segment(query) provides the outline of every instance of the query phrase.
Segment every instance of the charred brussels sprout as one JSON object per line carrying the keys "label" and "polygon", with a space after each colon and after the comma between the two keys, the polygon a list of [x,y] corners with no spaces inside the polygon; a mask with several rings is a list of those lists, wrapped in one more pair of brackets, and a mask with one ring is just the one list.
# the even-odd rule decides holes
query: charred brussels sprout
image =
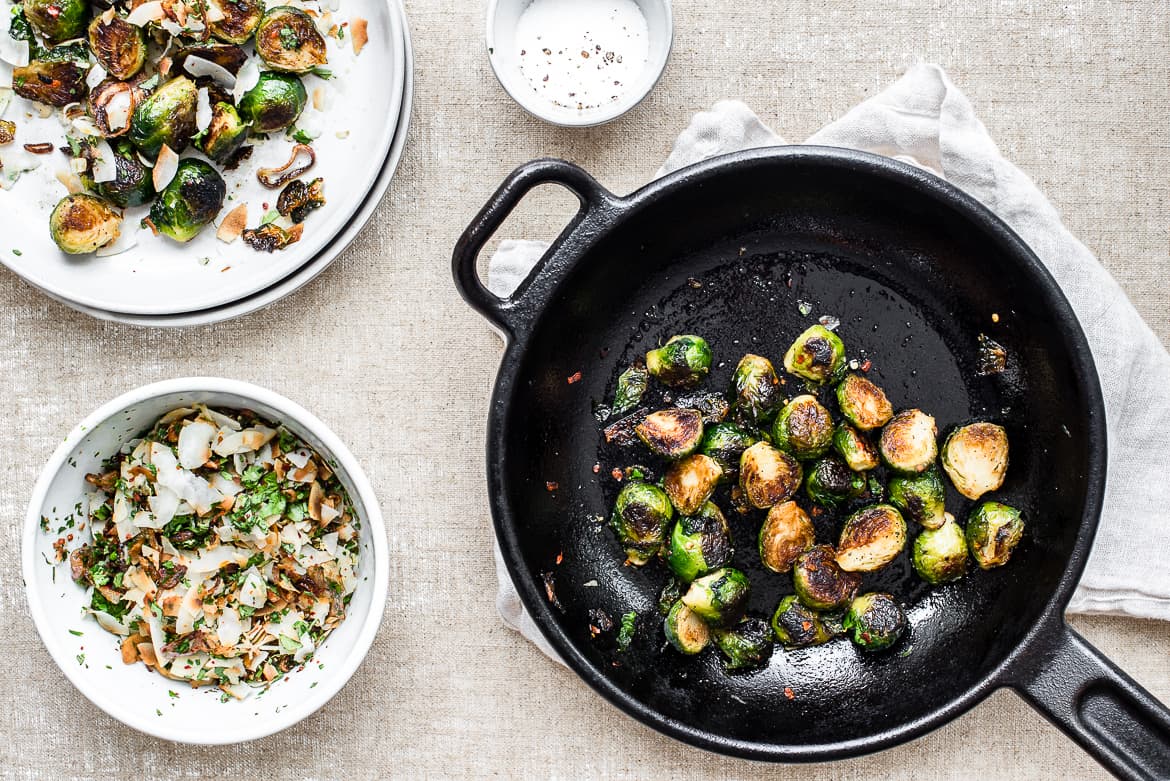
{"label": "charred brussels sprout", "polygon": [[680,600],[675,602],[664,620],[664,632],[667,639],[674,648],[683,654],[690,655],[698,654],[707,647],[711,639],[711,633],[709,627],[701,617]]}
{"label": "charred brussels sprout", "polygon": [[747,605],[750,587],[746,576],[738,570],[727,567],[707,574],[694,580],[681,599],[685,604],[707,622],[716,626],[726,626],[736,623],[743,615]]}
{"label": "charred brussels sprout", "polygon": [[778,573],[788,572],[800,554],[815,544],[815,530],[809,517],[795,502],[786,501],[772,507],[761,527],[758,538],[758,544],[761,561],[768,569]]}
{"label": "charred brussels sprout", "polygon": [[812,395],[801,395],[788,402],[782,409],[776,419],[773,428],[773,442],[776,447],[802,460],[816,458],[824,454],[832,445],[834,428],[829,411]]}
{"label": "charred brussels sprout", "polygon": [[687,582],[724,566],[730,562],[733,553],[729,528],[726,519],[716,505],[708,501],[696,514],[679,518],[673,528],[666,557],[668,565],[678,578]]}
{"label": "charred brussels sprout", "polygon": [[164,144],[179,153],[188,146],[191,137],[196,131],[196,108],[198,91],[194,82],[185,77],[179,76],[167,82],[138,104],[131,121],[129,138],[140,151],[149,158],[155,158]]}
{"label": "charred brussels sprout", "polygon": [[683,515],[691,515],[699,510],[715,490],[722,472],[717,462],[703,454],[692,454],[671,465],[664,476],[663,486],[676,510]]}
{"label": "charred brussels sprout", "polygon": [[721,480],[731,479],[738,474],[739,464],[742,453],[757,441],[734,423],[717,423],[705,429],[704,437],[700,446],[700,451],[715,461],[722,469]]}
{"label": "charred brussels sprout", "polygon": [[954,581],[962,577],[966,570],[968,558],[968,551],[963,529],[957,524],[953,517],[947,514],[943,524],[937,528],[924,530],[916,539],[913,546],[912,559],[914,568],[920,577],[928,583],[935,584]]}
{"label": "charred brussels sprout", "polygon": [[301,223],[306,219],[309,213],[325,204],[323,179],[319,177],[306,184],[303,180],[294,180],[288,184],[280,194],[277,201],[277,211],[281,214],[288,217],[295,223]]}
{"label": "charred brussels sprout", "polygon": [[102,16],[97,16],[88,26],[88,36],[89,44],[95,58],[112,77],[119,80],[126,80],[138,73],[145,63],[147,51],[146,39],[142,27],[131,24],[124,19],[116,16],[108,22],[104,21]]}
{"label": "charred brussels sprout", "polygon": [[693,387],[703,380],[709,372],[712,361],[712,353],[706,341],[701,337],[693,335],[677,335],[671,337],[663,346],[648,352],[645,359],[646,367],[651,376],[671,387]]}
{"label": "charred brussels sprout", "polygon": [[974,500],[1002,486],[1008,465],[1008,442],[1006,431],[999,425],[983,422],[979,422],[956,429],[946,439],[942,453],[943,466],[956,489],[966,498]]}
{"label": "charred brussels sprout", "polygon": [[244,144],[248,136],[249,128],[240,117],[234,106],[225,102],[217,102],[214,107],[211,120],[204,136],[199,145],[206,155],[217,162],[223,164]]}
{"label": "charred brussels sprout", "polygon": [[701,413],[696,410],[668,409],[652,413],[635,427],[635,433],[644,444],[655,454],[666,458],[677,459],[688,455],[697,449],[703,437],[703,426]]}
{"label": "charred brussels sprout", "polygon": [[877,448],[859,432],[849,424],[843,423],[837,427],[834,433],[833,444],[836,451],[844,460],[851,470],[863,472],[877,468],[881,462]]}
{"label": "charred brussels sprout", "polygon": [[852,601],[843,621],[844,628],[851,632],[851,640],[861,649],[867,651],[878,651],[886,649],[895,643],[906,629],[906,615],[891,595],[883,593],[868,593],[857,597]]}
{"label": "charred brussels sprout", "polygon": [[929,529],[936,529],[943,524],[945,517],[945,490],[939,470],[932,467],[918,475],[896,475],[890,480],[888,488],[890,502],[907,514],[910,519]]}
{"label": "charred brussels sprout", "polygon": [[57,107],[63,107],[86,99],[87,91],[86,79],[87,69],[72,60],[53,61],[41,60],[33,60],[26,66],[13,68],[12,84],[14,92],[24,98]]}
{"label": "charred brussels sprout", "polygon": [[758,509],[766,509],[791,497],[799,487],[803,478],[803,473],[799,462],[787,454],[764,442],[757,442],[742,453],[739,469],[739,484],[749,504]]}
{"label": "charred brussels sprout", "polygon": [[85,0],[24,0],[23,8],[25,17],[35,30],[41,34],[49,44],[56,44],[84,36],[89,19],[89,3]]}
{"label": "charred brussels sprout", "polygon": [[789,349],[784,358],[784,364],[786,371],[818,384],[832,381],[841,371],[844,365],[845,351],[842,341],[835,333],[820,325],[814,325],[801,334]]}
{"label": "charred brussels sprout", "polygon": [[245,43],[249,40],[259,24],[264,11],[264,4],[258,0],[208,0],[220,10],[223,18],[210,23],[210,32],[215,38],[228,43],[240,45]]}
{"label": "charred brussels sprout", "polygon": [[722,422],[726,419],[730,405],[722,394],[711,392],[695,392],[677,396],[674,400],[674,406],[686,409],[696,409],[701,413],[704,424],[712,425]]}
{"label": "charred brussels sprout", "polygon": [[749,354],[743,357],[738,364],[733,376],[733,386],[736,394],[735,407],[736,418],[751,426],[757,426],[771,419],[783,402],[780,384],[772,363],[766,358],[757,355]]}
{"label": "charred brussels sprout", "polygon": [[815,461],[805,480],[805,490],[810,499],[821,506],[831,509],[862,495],[866,489],[866,480],[865,476],[850,469],[844,461],[836,456],[830,455]]}
{"label": "charred brussels sprout", "polygon": [[773,651],[772,631],[766,621],[756,618],[748,618],[731,629],[714,629],[713,634],[714,642],[725,658],[725,667],[729,670],[746,670],[760,667],[769,659]]}
{"label": "charred brussels sprout", "polygon": [[905,473],[919,473],[924,471],[934,463],[937,457],[937,430],[934,418],[918,409],[911,409],[900,412],[889,421],[882,431],[879,444],[881,454],[888,466],[897,471]]}
{"label": "charred brussels sprout", "polygon": [[97,183],[93,187],[101,195],[120,208],[138,206],[148,202],[155,194],[151,170],[144,165],[130,143],[122,138],[110,143],[114,158],[116,176],[113,181]]}
{"label": "charred brussels sprout", "polygon": [[832,635],[824,625],[819,614],[803,605],[795,595],[788,595],[781,600],[771,620],[771,625],[775,639],[787,648],[803,648],[822,644],[832,639]]}
{"label": "charred brussels sprout", "polygon": [[793,568],[793,579],[795,591],[802,604],[812,609],[828,611],[842,609],[854,598],[861,584],[861,575],[843,570],[838,564],[836,551],[830,545],[819,545],[811,548],[799,556]]}
{"label": "charred brussels sprout", "polygon": [[851,515],[843,525],[838,546],[837,561],[842,569],[852,572],[871,572],[877,570],[891,562],[905,548],[907,533],[905,521],[897,509],[889,505],[880,504],[864,508]]}
{"label": "charred brussels sprout", "polygon": [[893,415],[892,406],[883,391],[871,381],[859,375],[850,374],[837,387],[836,394],[841,411],[848,421],[863,432],[878,429],[885,425]]}
{"label": "charred brussels sprout", "polygon": [[616,415],[621,415],[631,411],[639,405],[648,385],[649,374],[645,368],[636,365],[628,368],[619,376],[612,411]]}
{"label": "charred brussels sprout", "polygon": [[255,31],[256,52],[267,65],[274,70],[300,74],[306,73],[315,68],[326,64],[326,45],[312,18],[300,9],[289,6],[279,6],[267,10],[263,15]]}
{"label": "charred brussels sprout", "polygon": [[206,162],[192,158],[181,160],[172,180],[162,191],[150,210],[150,218],[155,227],[162,233],[179,242],[186,242],[192,239],[217,216],[221,209],[226,195],[226,184],[217,171]]}
{"label": "charred brussels sprout", "polygon": [[240,116],[251,125],[254,132],[264,134],[284,129],[293,124],[303,111],[307,102],[307,93],[300,79],[294,75],[264,71],[260,76],[257,84],[242,97],[238,106]]}
{"label": "charred brussels sprout", "polygon": [[659,554],[666,540],[673,514],[673,508],[665,492],[656,486],[647,483],[634,481],[626,484],[618,495],[610,522],[631,563],[642,566]]}
{"label": "charred brussels sprout", "polygon": [[68,254],[84,254],[91,253],[115,241],[120,234],[121,216],[112,206],[100,198],[86,194],[71,194],[60,200],[50,215],[50,233],[53,240],[62,251]]}
{"label": "charred brussels sprout", "polygon": [[1024,523],[1019,510],[999,502],[984,502],[971,513],[966,528],[966,538],[971,554],[980,568],[989,569],[1006,564],[1022,536],[1024,528]]}
{"label": "charred brussels sprout", "polygon": [[676,602],[680,599],[685,588],[688,584],[682,584],[675,578],[669,578],[663,587],[660,593],[657,606],[660,614],[664,617],[668,614]]}

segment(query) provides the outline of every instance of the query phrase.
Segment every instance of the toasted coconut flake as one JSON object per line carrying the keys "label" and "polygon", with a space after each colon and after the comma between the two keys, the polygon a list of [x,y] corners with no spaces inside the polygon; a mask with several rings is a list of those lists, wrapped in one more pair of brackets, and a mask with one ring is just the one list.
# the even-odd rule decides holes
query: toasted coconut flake
{"label": "toasted coconut flake", "polygon": [[215,62],[193,55],[188,55],[183,59],[182,69],[195,78],[209,77],[227,89],[231,89],[235,87],[237,79],[229,70]]}
{"label": "toasted coconut flake", "polygon": [[[149,642],[142,642],[136,645],[137,656],[149,667],[155,668],[156,670],[160,668],[158,659],[155,654],[153,645]],[[123,659],[125,662],[126,656],[124,651]]]}
{"label": "toasted coconut flake", "polygon": [[319,483],[315,481],[311,484],[308,500],[308,511],[311,518],[316,521],[322,521],[322,507],[324,498],[324,494]]}
{"label": "toasted coconut flake", "polygon": [[249,58],[240,69],[236,76],[236,80],[232,92],[233,99],[238,104],[245,94],[254,87],[258,83],[260,75],[260,68],[256,58]]}
{"label": "toasted coconut flake", "polygon": [[61,170],[55,173],[56,179],[63,185],[70,194],[76,194],[84,191],[84,188],[78,176],[74,173],[70,171]]}
{"label": "toasted coconut flake", "polygon": [[247,224],[247,203],[241,203],[225,215],[217,231],[216,235],[219,240],[229,244],[237,240]]}
{"label": "toasted coconut flake", "polygon": [[122,660],[124,664],[132,664],[139,661],[140,657],[138,649],[138,645],[142,642],[141,636],[134,635],[125,638],[120,647]]}
{"label": "toasted coconut flake", "polygon": [[116,15],[116,8],[112,5],[103,12],[100,17],[103,25],[108,25],[112,22]]}
{"label": "toasted coconut flake", "polygon": [[156,163],[152,171],[152,178],[154,187],[157,192],[161,192],[172,180],[176,174],[180,156],[164,143],[159,152]]}
{"label": "toasted coconut flake", "polygon": [[317,86],[312,93],[312,106],[317,111],[323,111],[326,104],[326,89],[322,86]]}
{"label": "toasted coconut flake", "polygon": [[151,22],[158,22],[164,19],[166,14],[162,0],[152,0],[148,2],[142,3],[136,7],[127,15],[126,21],[130,24],[142,27]]}
{"label": "toasted coconut flake", "polygon": [[115,181],[117,177],[116,161],[112,149],[106,140],[100,139],[95,142],[92,148],[91,163],[93,180],[97,183],[101,183]]}
{"label": "toasted coconut flake", "polygon": [[86,84],[91,90],[99,85],[107,77],[107,72],[103,66],[99,63],[95,63],[90,69],[86,78]]}
{"label": "toasted coconut flake", "polygon": [[353,50],[355,55],[359,55],[361,51],[369,41],[368,32],[368,21],[362,17],[354,17],[351,21],[350,28]]}
{"label": "toasted coconut flake", "polygon": [[212,23],[223,21],[226,17],[222,9],[216,0],[208,0],[205,4],[205,17],[207,22]]}

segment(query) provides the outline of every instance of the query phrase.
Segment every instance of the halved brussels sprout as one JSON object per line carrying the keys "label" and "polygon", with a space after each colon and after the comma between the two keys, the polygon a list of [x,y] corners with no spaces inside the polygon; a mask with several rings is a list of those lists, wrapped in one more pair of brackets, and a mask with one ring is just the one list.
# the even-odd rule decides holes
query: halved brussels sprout
{"label": "halved brussels sprout", "polygon": [[834,432],[833,444],[836,451],[853,471],[864,472],[877,468],[881,462],[877,448],[859,432],[847,423],[841,423]]}
{"label": "halved brussels sprout", "polygon": [[910,409],[897,413],[882,430],[879,445],[881,454],[888,466],[897,471],[907,473],[919,473],[924,471],[934,463],[937,457],[937,430],[934,418],[918,409]]}
{"label": "halved brussels sprout", "polygon": [[833,509],[844,503],[857,498],[863,494],[866,489],[866,479],[863,474],[852,471],[844,461],[835,455],[830,455],[816,461],[807,475],[805,483],[806,492],[810,499],[825,508]]}
{"label": "halved brussels sprout", "polygon": [[1024,523],[1020,511],[1010,506],[997,502],[984,502],[971,512],[966,529],[966,538],[971,553],[980,568],[989,569],[1006,564],[1023,535]]}
{"label": "halved brussels sprout", "polygon": [[832,445],[834,426],[829,412],[813,395],[801,395],[787,402],[778,415],[773,426],[773,445],[801,460],[816,458],[825,453]]}
{"label": "halved brussels sprout", "polygon": [[736,396],[734,407],[736,418],[749,426],[758,426],[771,419],[783,402],[780,383],[772,363],[766,358],[748,353],[739,361],[733,376],[733,385]]}
{"label": "halved brussels sprout", "polygon": [[115,16],[109,22],[105,22],[102,16],[97,16],[90,23],[88,29],[88,39],[92,53],[109,75],[118,80],[129,79],[141,70],[146,61],[147,45],[143,28],[129,23],[123,18]]}
{"label": "halved brussels sprout", "polygon": [[936,528],[923,531],[916,539],[913,546],[912,559],[914,568],[921,578],[930,584],[937,584],[954,581],[962,577],[966,570],[968,558],[968,550],[964,531],[948,512],[942,525]]}
{"label": "halved brussels sprout", "polygon": [[987,493],[998,489],[1002,486],[1008,465],[1008,439],[1004,428],[993,423],[979,422],[956,429],[946,439],[942,453],[943,466],[956,489],[966,498],[975,500]]}
{"label": "halved brussels sprout", "polygon": [[885,394],[880,388],[868,379],[856,374],[849,374],[837,387],[836,394],[842,414],[859,430],[866,431],[878,429],[885,425],[893,415],[893,408]]}
{"label": "halved brussels sprout", "polygon": [[932,467],[917,475],[896,475],[890,479],[888,488],[890,502],[907,514],[910,519],[929,529],[939,528],[945,520],[945,489],[939,471]]}
{"label": "halved brussels sprout", "polygon": [[756,442],[755,438],[745,432],[735,423],[724,422],[715,424],[705,429],[704,437],[700,446],[700,452],[715,460],[722,470],[721,480],[729,480],[738,475],[740,458],[745,450]]}
{"label": "halved brussels sprout", "polygon": [[634,409],[639,405],[648,385],[649,374],[644,367],[635,365],[629,367],[619,376],[612,411],[613,415],[622,415]]}
{"label": "halved brussels sprout", "polygon": [[775,639],[788,648],[803,648],[822,644],[832,639],[832,634],[826,629],[818,613],[804,606],[795,595],[788,595],[781,600],[771,620],[771,625]]}
{"label": "halved brussels sprout", "polygon": [[897,641],[905,629],[907,621],[904,612],[891,595],[883,593],[868,593],[857,597],[850,605],[843,622],[844,627],[852,632],[852,641],[861,649],[867,651],[879,651],[888,648]]}
{"label": "halved brussels sprout", "polygon": [[737,569],[726,567],[696,578],[682,598],[683,602],[703,619],[714,626],[727,626],[738,622],[746,610],[750,588],[749,583],[745,575]]}
{"label": "halved brussels sprout", "polygon": [[679,652],[688,655],[698,654],[709,645],[711,638],[710,629],[703,619],[680,600],[674,603],[664,621],[664,632],[667,639]]}
{"label": "halved brussels sprout", "polygon": [[300,9],[289,6],[279,6],[266,10],[255,30],[255,51],[272,70],[301,74],[327,63],[326,41],[317,29],[313,19]]}
{"label": "halved brussels sprout", "polygon": [[301,114],[307,104],[307,92],[298,76],[272,72],[263,72],[256,85],[239,100],[238,108],[240,116],[252,126],[253,132],[261,134],[274,132],[291,126]]}
{"label": "halved brussels sprout", "polygon": [[703,380],[709,372],[712,361],[712,353],[708,344],[702,337],[694,335],[677,335],[671,337],[663,346],[648,352],[645,358],[646,367],[651,376],[671,387],[693,387]]}
{"label": "halved brussels sprout", "polygon": [[799,487],[803,478],[802,466],[791,456],[764,442],[757,442],[743,452],[740,461],[739,485],[750,505],[758,509],[766,509],[791,497]]}
{"label": "halved brussels sprout", "polygon": [[793,568],[793,579],[796,595],[804,605],[815,610],[831,611],[844,608],[854,598],[861,583],[861,575],[843,570],[838,564],[836,551],[830,545],[816,545],[798,556]]}
{"label": "halved brussels sprout", "polygon": [[703,454],[692,454],[672,464],[668,469],[663,479],[663,487],[678,512],[683,515],[692,515],[699,510],[715,490],[722,472],[717,462]]}
{"label": "halved brussels sprout", "polygon": [[818,384],[832,381],[843,370],[845,359],[845,350],[842,341],[835,333],[820,325],[814,325],[801,334],[789,349],[784,358],[784,364],[786,371]]}
{"label": "halved brussels sprout", "polygon": [[642,566],[660,553],[666,541],[674,511],[669,499],[664,491],[656,486],[638,481],[631,481],[624,486],[618,495],[610,522],[631,563]]}
{"label": "halved brussels sprout", "polygon": [[707,502],[696,514],[680,518],[674,525],[666,555],[668,565],[679,579],[688,582],[730,563],[733,552],[729,527],[723,514],[714,503]]}
{"label": "halved brussels sprout", "polygon": [[124,139],[116,139],[109,144],[114,157],[116,175],[115,180],[93,184],[92,188],[112,203],[122,208],[137,206],[147,203],[155,194],[151,170],[144,165],[130,142]]}
{"label": "halved brussels sprout", "polygon": [[79,193],[68,195],[59,201],[50,216],[50,235],[59,248],[67,254],[84,254],[91,253],[114,242],[120,236],[121,215],[107,202],[93,195]]}
{"label": "halved brussels sprout", "polygon": [[197,88],[194,82],[182,75],[165,83],[138,104],[131,122],[129,138],[140,151],[149,158],[155,158],[164,144],[176,152],[186,149],[196,131]]}
{"label": "halved brussels sprout", "polygon": [[815,545],[815,529],[807,514],[795,502],[785,501],[771,507],[758,535],[758,544],[761,561],[768,569],[778,573],[788,572],[800,554]]}
{"label": "halved brussels sprout", "polygon": [[219,40],[238,45],[246,43],[252,36],[259,23],[264,11],[264,4],[258,0],[207,0],[221,11],[223,18],[210,23],[209,28],[212,35]]}
{"label": "halved brussels sprout", "polygon": [[85,0],[24,0],[23,7],[25,17],[35,30],[41,34],[49,44],[56,44],[84,36],[89,19],[89,3]]}
{"label": "halved brussels sprout", "polygon": [[772,632],[767,622],[757,618],[748,618],[731,629],[714,629],[713,634],[714,642],[725,658],[725,668],[730,671],[753,669],[762,665],[771,657],[773,650]]}
{"label": "halved brussels sprout", "polygon": [[63,107],[75,102],[85,101],[87,94],[86,75],[88,69],[71,60],[52,61],[44,60],[33,60],[26,66],[13,68],[12,85],[15,93],[24,98],[57,107]]}
{"label": "halved brussels sprout", "polygon": [[200,148],[212,159],[221,164],[229,160],[247,140],[249,128],[240,117],[234,106],[229,103],[217,102],[213,108],[212,117],[206,132],[199,144]]}
{"label": "halved brussels sprout", "polygon": [[838,546],[837,561],[843,570],[853,572],[870,572],[878,570],[896,558],[906,545],[907,529],[904,519],[895,507],[879,504],[864,508],[856,512],[847,519],[842,529]]}
{"label": "halved brussels sprout", "polygon": [[280,214],[288,217],[295,223],[301,223],[306,219],[309,213],[325,204],[323,192],[324,183],[322,178],[318,177],[307,184],[302,180],[294,180],[288,183],[278,197],[276,207]]}
{"label": "halved brussels sprout", "polygon": [[698,448],[703,436],[703,426],[701,413],[696,410],[688,410],[674,408],[653,412],[635,427],[635,432],[641,441],[655,454],[666,458],[677,459],[690,454]]}
{"label": "halved brussels sprout", "polygon": [[723,422],[727,416],[730,406],[725,397],[721,394],[713,392],[699,392],[686,393],[675,397],[673,404],[678,408],[695,409],[701,413],[705,425],[712,425]]}
{"label": "halved brussels sprout", "polygon": [[160,232],[179,242],[187,242],[194,238],[207,224],[211,223],[221,210],[226,194],[226,184],[218,172],[210,165],[202,160],[188,158],[181,161],[171,182],[162,191],[150,210],[150,220]]}
{"label": "halved brussels sprout", "polygon": [[134,112],[145,95],[139,87],[132,83],[113,79],[105,79],[90,92],[88,100],[89,112],[102,135],[107,138],[119,137],[128,133]]}

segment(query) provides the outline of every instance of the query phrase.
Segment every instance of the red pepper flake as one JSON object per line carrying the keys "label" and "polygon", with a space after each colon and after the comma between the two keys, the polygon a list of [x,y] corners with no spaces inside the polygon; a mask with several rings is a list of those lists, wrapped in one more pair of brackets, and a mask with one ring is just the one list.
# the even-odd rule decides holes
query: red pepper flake
{"label": "red pepper flake", "polygon": [[784,692],[786,698],[791,701],[795,699],[795,695],[791,687],[785,687]]}
{"label": "red pepper flake", "polygon": [[814,506],[811,510],[811,514],[815,517],[819,517],[823,512],[822,508],[818,506]]}
{"label": "red pepper flake", "polygon": [[557,556],[555,561],[557,565],[559,565],[563,562],[564,556],[563,557],[563,552],[559,552]]}
{"label": "red pepper flake", "polygon": [[567,378],[567,383],[571,385],[579,382],[582,378],[582,371],[578,371]]}
{"label": "red pepper flake", "polygon": [[866,373],[872,368],[872,363],[870,359],[866,359],[861,365],[861,370]]}
{"label": "red pepper flake", "polygon": [[594,474],[598,474],[600,471],[601,467],[599,463],[595,463],[595,464],[592,469],[592,470]]}
{"label": "red pepper flake", "polygon": [[550,492],[556,491],[559,487],[559,484],[557,482],[549,481],[546,484],[546,490]]}
{"label": "red pepper flake", "polygon": [[622,470],[618,468],[614,468],[611,472],[611,476],[616,480],[620,482],[623,478],[623,474]]}
{"label": "red pepper flake", "polygon": [[812,627],[812,626],[811,622],[807,621],[803,621],[802,624],[802,629],[805,631],[809,631]]}

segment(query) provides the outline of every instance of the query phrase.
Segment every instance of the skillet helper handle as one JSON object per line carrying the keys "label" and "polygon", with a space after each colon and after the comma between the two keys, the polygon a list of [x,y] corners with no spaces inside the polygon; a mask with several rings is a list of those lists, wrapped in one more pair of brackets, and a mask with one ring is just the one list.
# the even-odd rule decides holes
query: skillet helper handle
{"label": "skillet helper handle", "polygon": [[[525,295],[559,247],[590,215],[616,199],[591,176],[579,167],[563,160],[547,158],[532,161],[521,166],[508,176],[459,239],[453,254],[453,274],[457,288],[467,302],[509,338],[513,337],[532,311],[524,305]],[[500,297],[491,292],[481,281],[477,268],[477,261],[482,249],[516,207],[533,188],[545,184],[559,184],[577,196],[582,207],[513,293],[506,297]]]}
{"label": "skillet helper handle", "polygon": [[1117,777],[1138,780],[1170,778],[1170,710],[1063,622],[1047,652],[1035,659],[1030,667],[1031,674],[1017,683],[1019,693]]}

